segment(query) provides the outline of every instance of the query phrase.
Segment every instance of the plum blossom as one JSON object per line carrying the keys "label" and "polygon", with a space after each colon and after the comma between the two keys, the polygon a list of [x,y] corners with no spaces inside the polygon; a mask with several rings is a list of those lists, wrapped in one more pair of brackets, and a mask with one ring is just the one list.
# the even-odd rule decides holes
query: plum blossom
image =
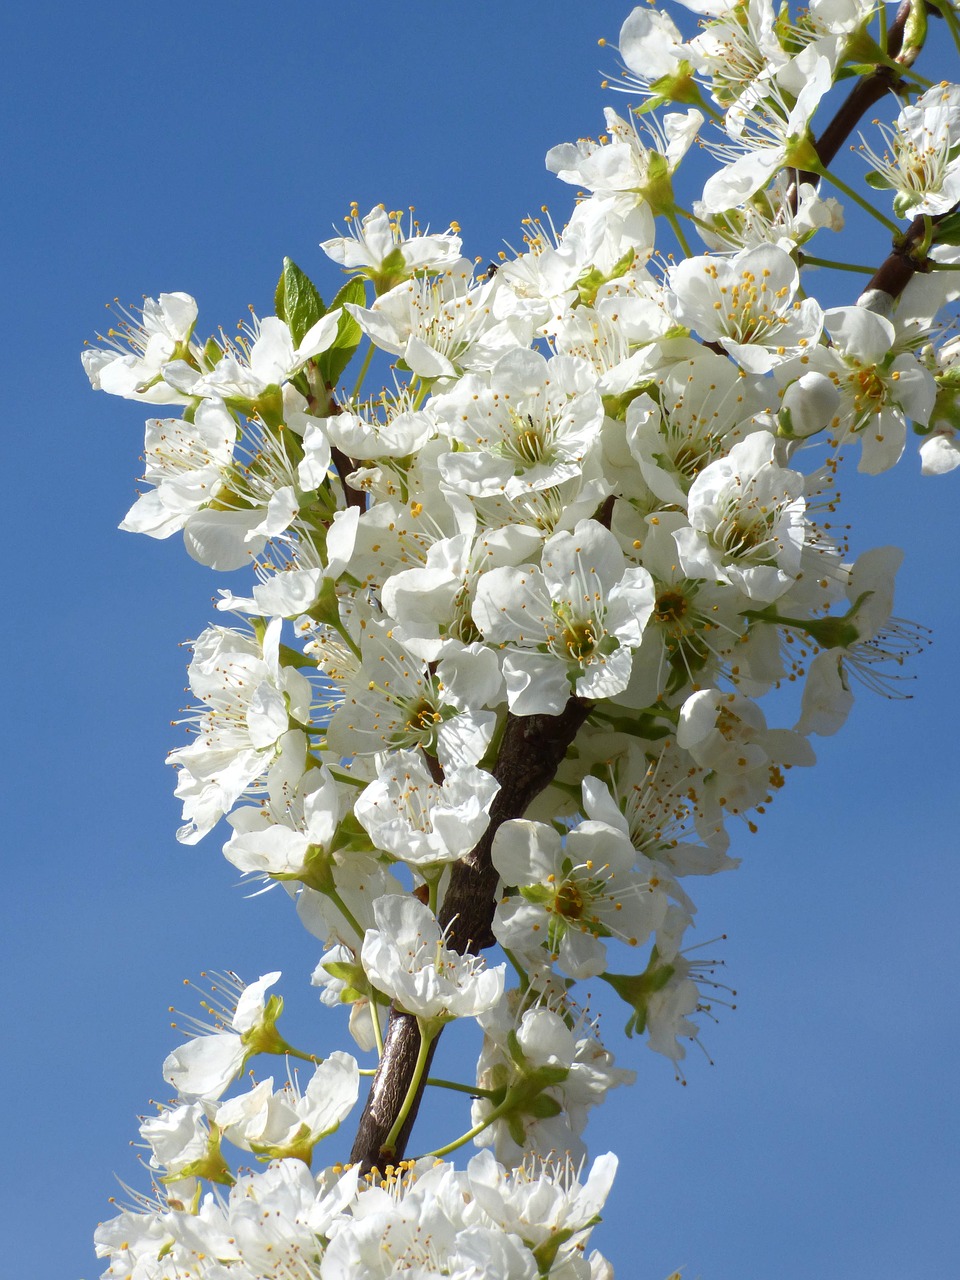
{"label": "plum blossom", "polygon": [[383,204],[375,206],[360,219],[358,206],[354,202],[346,218],[348,235],[335,237],[320,243],[320,247],[334,262],[373,281],[379,292],[385,292],[408,277],[421,272],[439,272],[460,261],[461,240],[454,227],[443,233],[435,234],[420,231],[419,226],[411,221],[410,234],[404,234],[402,211],[387,211]]}
{"label": "plum blossom", "polygon": [[666,908],[666,896],[654,877],[648,878],[633,869],[635,849],[622,832],[603,822],[586,820],[562,839],[553,827],[525,820],[511,820],[498,827],[490,855],[504,885],[517,886],[520,892],[499,903],[492,929],[503,947],[524,955],[546,945],[551,958],[563,972],[580,979],[602,974],[607,962],[605,938],[620,939],[632,948],[645,940],[658,926]]}
{"label": "plum blossom", "polygon": [[560,532],[544,543],[542,567],[495,568],[480,578],[473,614],[487,641],[504,645],[503,664],[510,708],[517,715],[560,714],[573,689],[581,698],[609,697],[628,686],[634,654],[654,604],[654,587],[648,571],[639,566],[624,567],[624,557],[613,535],[594,520],[579,521],[574,532]]}
{"label": "plum blossom", "polygon": [[960,200],[960,85],[944,83],[934,86],[919,96],[915,103],[904,105],[892,128],[875,121],[883,137],[885,148],[883,155],[878,155],[865,141],[861,149],[863,156],[873,167],[867,179],[877,188],[894,190],[893,208],[898,217],[911,218],[917,215],[938,215],[946,213]]}
{"label": "plum blossom", "polygon": [[445,945],[443,933],[433,913],[414,897],[386,897],[374,903],[375,928],[366,932],[361,953],[363,966],[372,984],[393,1000],[398,1007],[422,1019],[442,1022],[460,1017],[474,1017],[497,1004],[503,994],[505,965],[488,969],[481,958],[459,955]]}
{"label": "plum blossom", "polygon": [[699,473],[688,494],[689,525],[677,529],[673,534],[685,573],[694,578],[716,578],[729,582],[753,600],[770,601],[786,591],[799,574],[806,533],[803,474],[777,465],[775,439],[770,433],[762,431],[750,435]]}
{"label": "plum blossom", "polygon": [[673,308],[679,320],[694,330],[707,342],[716,342],[748,373],[763,374],[817,343],[822,329],[822,311],[814,298],[796,299],[800,279],[795,263],[783,247],[764,245],[742,251],[727,259],[705,256],[684,259],[669,272],[669,284],[673,297]]}
{"label": "plum blossom", "polygon": [[490,805],[500,786],[490,774],[468,764],[444,773],[441,782],[433,777],[420,753],[403,749],[389,755],[376,779],[369,783],[354,805],[354,813],[376,847],[413,866],[423,866],[454,861],[469,852],[477,843],[488,826]]}
{"label": "plum blossom", "polygon": [[204,1023],[197,1023],[206,1033],[190,1039],[167,1057],[163,1065],[163,1078],[175,1088],[183,1100],[217,1099],[239,1074],[248,1058],[259,1052],[283,1052],[288,1048],[275,1029],[283,1004],[277,997],[266,998],[265,992],[280,978],[280,971],[262,976],[257,982],[246,986],[233,976],[219,976],[218,989],[233,999],[208,1008],[216,1015],[216,1029],[207,1031]]}
{"label": "plum blossom", "polygon": [[139,318],[126,311],[121,311],[118,329],[110,329],[104,339],[110,345],[101,348],[89,347],[81,354],[84,368],[94,389],[147,403],[170,404],[186,403],[189,397],[164,381],[162,374],[165,365],[188,352],[196,359],[197,352],[191,341],[198,314],[197,304],[190,295],[183,293],[162,293],[157,300],[145,297]]}

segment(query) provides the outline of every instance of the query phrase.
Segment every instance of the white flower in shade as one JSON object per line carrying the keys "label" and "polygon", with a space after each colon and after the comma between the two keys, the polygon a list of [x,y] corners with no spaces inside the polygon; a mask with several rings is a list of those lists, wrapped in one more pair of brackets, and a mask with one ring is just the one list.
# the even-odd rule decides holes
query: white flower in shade
{"label": "white flower in shade", "polygon": [[818,342],[822,326],[821,306],[812,298],[796,299],[799,283],[798,269],[789,254],[777,245],[765,245],[748,249],[726,259],[704,256],[684,259],[669,272],[669,286],[673,296],[673,310],[681,322],[697,332],[705,341],[717,343],[749,373],[763,374]]}
{"label": "white flower in shade", "polygon": [[198,405],[193,422],[179,419],[150,419],[146,423],[144,480],[155,487],[140,496],[119,526],[122,530],[145,533],[154,538],[165,538],[183,527],[188,518],[216,497],[224,485],[232,460],[237,434],[236,422],[221,402],[211,400]]}
{"label": "white flower in shade", "polygon": [[325,764],[318,769],[310,769],[298,798],[303,824],[291,825],[289,798],[286,806],[289,822],[276,822],[259,809],[240,809],[230,816],[234,833],[223,849],[224,856],[244,873],[279,879],[295,879],[309,882],[312,863],[318,855],[322,860],[333,841],[340,814],[340,803],[336,783]]}
{"label": "white flower in shade", "polygon": [[960,444],[953,429],[938,430],[923,440],[919,449],[921,460],[921,474],[926,476],[947,474],[960,466]]}
{"label": "white flower in shade", "polygon": [[664,892],[655,881],[633,870],[636,851],[624,834],[607,823],[587,820],[562,838],[552,826],[520,819],[506,822],[496,831],[490,855],[503,883],[520,891],[499,903],[492,928],[502,947],[525,955],[546,946],[554,963],[572,977],[582,979],[602,973],[607,964],[606,938],[618,939],[632,947],[645,940],[658,926],[668,903]]}
{"label": "white flower in shade", "polygon": [[435,234],[420,231],[419,225],[410,220],[409,234],[404,232],[402,211],[388,211],[381,203],[360,219],[358,206],[354,203],[346,219],[349,235],[335,237],[320,243],[320,247],[334,262],[373,281],[379,292],[383,292],[410,276],[418,273],[442,271],[460,260],[461,240],[454,227],[443,233]]}
{"label": "white flower in shade", "polygon": [[380,897],[404,894],[404,888],[377,857],[349,848],[326,863],[327,874],[332,877],[336,898],[327,893],[305,886],[297,896],[297,913],[306,928],[328,946],[332,942],[341,942],[358,952],[366,930],[375,924],[373,905]]}
{"label": "white flower in shade", "polygon": [[336,1050],[319,1063],[305,1090],[301,1091],[294,1077],[280,1092],[274,1092],[272,1078],[263,1081],[248,1092],[221,1103],[216,1112],[216,1124],[226,1138],[235,1145],[265,1158],[300,1158],[309,1164],[313,1147],[324,1137],[335,1131],[357,1101],[360,1079],[356,1060],[348,1054]]}
{"label": "white flower in shade", "polygon": [[377,929],[367,930],[360,957],[371,984],[392,999],[397,1007],[422,1019],[445,1021],[460,1017],[473,1017],[496,1005],[503,994],[505,965],[487,969],[482,958],[459,954],[445,946],[443,933],[433,913],[413,896],[380,898],[373,906]]}
{"label": "white flower in shade", "polygon": [[806,533],[803,474],[779,466],[775,460],[777,443],[771,433],[760,431],[733,446],[728,455],[710,464],[697,476],[688,493],[688,526],[673,532],[684,570],[690,577],[718,579],[732,583],[751,599],[769,602],[785,592],[798,577]]}
{"label": "white flower in shade", "polygon": [[202,702],[195,716],[196,738],[189,746],[171,752],[167,761],[180,769],[175,794],[182,800],[185,824],[177,834],[182,843],[197,843],[286,749],[294,749],[303,736],[290,724],[308,724],[313,691],[302,673],[279,663],[281,619],[273,619],[267,627],[261,644],[255,636],[220,627],[208,628],[195,643],[189,674],[191,690]]}
{"label": "white flower in shade", "polygon": [[[265,992],[280,978],[280,971],[265,975],[247,987],[232,976],[218,975],[218,989],[228,997],[217,1004],[204,1003],[205,1010],[215,1016],[215,1030],[190,1039],[182,1046],[168,1055],[163,1065],[163,1077],[185,1100],[216,1099],[239,1074],[248,1058],[260,1052],[286,1052],[287,1046],[276,1031],[276,1023],[284,1003],[277,997],[266,998]],[[197,1026],[206,1031],[206,1024],[194,1021]]]}
{"label": "white flower in shade", "polygon": [[468,764],[444,773],[440,782],[432,776],[421,753],[405,750],[387,755],[377,778],[366,787],[354,805],[354,814],[376,847],[411,865],[421,866],[454,861],[472,850],[488,827],[490,805],[501,787],[490,774]]}
{"label": "white flower in shade", "polygon": [[657,400],[644,392],[632,399],[626,409],[626,440],[649,488],[663,503],[685,509],[690,485],[707,465],[727,453],[734,444],[755,429],[752,419],[768,405],[770,388],[746,373],[724,356],[700,347],[692,357],[667,367],[657,378]]}
{"label": "white flower in shade", "polygon": [[701,81],[708,78],[710,91],[715,101],[723,107],[728,107],[750,93],[756,92],[787,64],[789,57],[777,37],[776,13],[770,0],[681,0],[685,7],[709,16],[699,33],[688,43],[686,55],[696,68]]}
{"label": "white flower in shade", "polygon": [[831,338],[831,348],[816,351],[815,367],[832,378],[840,394],[840,431],[855,433],[862,447],[859,469],[872,475],[887,470],[899,460],[905,445],[907,419],[927,425],[936,402],[937,384],[932,374],[908,351],[897,352],[897,332],[891,320],[860,306],[834,308],[825,313],[825,326]]}
{"label": "white flower in shade", "polygon": [[166,404],[187,403],[188,397],[164,381],[162,375],[163,366],[191,350],[191,338],[198,314],[196,300],[184,293],[160,294],[158,300],[145,298],[139,318],[122,310],[118,328],[98,337],[110,344],[104,348],[89,348],[81,354],[84,368],[94,389],[149,403]]}
{"label": "white flower in shade", "polygon": [[706,775],[703,785],[704,803],[708,812],[711,805],[735,814],[743,814],[770,801],[774,792],[783,785],[783,768],[813,766],[816,757],[806,737],[796,730],[768,729],[763,711],[754,701],[740,694],[708,688],[696,692],[686,699],[681,708],[676,740]]}
{"label": "white flower in shade", "polygon": [[[320,989],[320,1000],[328,1009],[350,1004],[349,1031],[361,1051],[374,1052],[378,1044],[374,1023],[379,1023],[381,1036],[385,1033],[388,1014],[387,1006],[369,999],[369,986],[354,949],[338,943],[328,949],[311,976],[311,984]],[[395,892],[402,894],[403,890],[397,881]]]}
{"label": "white flower in shade", "polygon": [[583,810],[592,820],[603,821],[623,832],[635,848],[639,866],[665,868],[664,885],[670,895],[680,897],[671,878],[692,875],[708,875],[739,866],[739,860],[728,857],[729,839],[721,825],[708,826],[697,809],[697,775],[691,768],[689,755],[668,742],[649,752],[632,742],[623,753],[602,767],[610,779],[609,786],[592,774],[583,778],[581,785]]}
{"label": "white flower in shade", "polygon": [[821,647],[809,665],[802,701],[802,714],[797,726],[798,732],[832,736],[844,725],[854,700],[851,684],[854,678],[867,688],[890,698],[905,697],[899,688],[904,660],[923,649],[926,639],[921,628],[893,617],[895,577],[904,557],[901,549],[890,546],[872,549],[861,554],[851,568],[845,589],[850,608],[846,615],[815,620],[808,631]]}
{"label": "white flower in shade", "polygon": [[864,142],[861,152],[873,168],[867,179],[876,188],[894,190],[893,209],[899,217],[910,218],[919,215],[938,215],[946,213],[960,200],[960,85],[943,83],[934,86],[921,95],[915,103],[904,106],[892,128],[874,121],[882,135],[885,149],[882,157]]}
{"label": "white flower in shade", "polygon": [[477,1084],[489,1093],[474,1100],[470,1115],[475,1126],[483,1123],[496,1105],[501,1114],[475,1137],[477,1146],[492,1147],[498,1160],[509,1167],[523,1162],[525,1154],[549,1151],[564,1152],[574,1163],[584,1158],[587,1151],[579,1135],[586,1128],[589,1108],[601,1104],[610,1088],[635,1082],[635,1072],[613,1066],[613,1057],[592,1034],[578,1034],[557,1011],[544,1007],[529,1008],[515,1016],[509,1007],[514,1001],[504,1001],[481,1019],[485,1035],[477,1070]]}
{"label": "white flower in shade", "polygon": [[624,567],[624,556],[613,534],[593,519],[578,522],[574,532],[558,532],[543,545],[542,570],[532,567],[501,567],[481,576],[472,613],[488,642],[501,644],[510,710],[518,715],[561,713],[571,692],[588,699],[609,697],[628,685],[634,656],[654,603],[654,585],[648,572],[640,567]]}
{"label": "white flower in shade", "polygon": [[[650,1049],[674,1061],[677,1079],[684,1079],[678,1064],[686,1057],[686,1046],[680,1041],[689,1039],[699,1043],[699,1027],[690,1016],[701,1011],[711,1017],[713,1004],[729,1006],[727,996],[737,994],[713,976],[723,960],[689,958],[696,946],[684,952],[679,949],[684,932],[692,923],[690,916],[678,906],[672,904],[660,929],[646,970],[640,975],[606,975],[605,979],[634,1010],[625,1027],[628,1035],[646,1032]],[[722,996],[703,997],[705,992],[724,992]]]}
{"label": "white flower in shade", "polygon": [[796,187],[794,170],[780,171],[766,190],[756,192],[746,203],[726,211],[712,212],[700,201],[694,201],[693,212],[701,220],[697,228],[708,249],[726,252],[768,244],[776,244],[788,251],[810,239],[818,230],[827,229],[836,232],[843,230],[844,220],[842,207],[836,198],[823,196],[815,186],[805,182]]}

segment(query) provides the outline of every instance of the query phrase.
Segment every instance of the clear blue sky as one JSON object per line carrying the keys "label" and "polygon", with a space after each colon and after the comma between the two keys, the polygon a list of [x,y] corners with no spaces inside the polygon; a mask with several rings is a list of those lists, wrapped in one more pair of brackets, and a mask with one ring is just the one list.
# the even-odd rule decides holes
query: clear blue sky
{"label": "clear blue sky", "polygon": [[[150,1098],[167,1096],[159,1065],[175,1041],[166,1006],[192,1007],[180,981],[206,968],[233,967],[248,979],[281,967],[295,1035],[326,1050],[346,1039],[306,984],[317,953],[280,893],[246,900],[214,837],[191,849],[174,842],[178,814],[164,753],[183,739],[169,723],[182,705],[186,653],[176,646],[205,627],[217,581],[189,561],[176,538],[163,545],[115,531],[133,497],[144,413],[89,391],[78,360],[81,342],[105,324],[104,302],[185,289],[200,299],[202,328],[233,327],[249,303],[267,315],[282,255],[290,254],[332,294],[338,277],[316,247],[351,202],[416,208],[437,229],[458,218],[468,251],[489,258],[546,199],[561,222],[571,195],[542,169],[548,146],[601,130],[599,72],[614,66],[595,39],[615,36],[629,6],[604,0],[544,6],[356,3],[80,6],[40,1],[4,18],[6,327],[3,452],[9,520],[3,921],[0,942],[4,979],[2,1077],[3,1274],[39,1280],[94,1280],[91,1234],[120,1178],[144,1186],[128,1143]],[[793,776],[757,836],[737,835],[742,870],[696,887],[701,938],[729,933],[724,949],[740,1008],[703,1034],[716,1065],[691,1057],[686,1089],[674,1084],[668,1063],[619,1037],[620,1009],[604,1014],[605,1033],[640,1083],[612,1095],[588,1133],[592,1151],[617,1150],[622,1172],[596,1240],[624,1280],[660,1280],[681,1264],[687,1280],[882,1280],[959,1274],[957,1100],[960,865],[957,855],[958,479],[921,480],[911,459],[878,481],[846,483],[856,549],[894,540],[908,548],[896,610],[935,628],[935,645],[915,663],[914,700],[893,704],[862,694],[845,733],[819,744],[820,768]]]}

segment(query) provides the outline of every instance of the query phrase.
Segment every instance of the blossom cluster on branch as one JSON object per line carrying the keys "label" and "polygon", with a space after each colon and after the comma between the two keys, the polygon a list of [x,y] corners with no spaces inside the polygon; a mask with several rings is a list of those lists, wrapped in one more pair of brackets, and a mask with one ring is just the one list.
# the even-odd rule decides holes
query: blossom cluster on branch
{"label": "blossom cluster on branch", "polygon": [[[312,1170],[315,1151],[357,1108],[363,1071],[352,1053],[296,1050],[281,1036],[274,972],[247,986],[225,974],[162,1073],[177,1097],[140,1125],[154,1188],[97,1231],[107,1277],[146,1280],[432,1276],[603,1280],[613,1269],[586,1246],[614,1176],[612,1155],[585,1166],[588,1111],[635,1074],[616,1063],[576,998],[578,982],[600,978],[624,1002],[628,1028],[682,1073],[687,1048],[728,990],[689,944],[695,878],[734,868],[730,827],[755,825],[792,770],[816,762],[810,739],[842,728],[858,681],[891,697],[923,631],[893,616],[897,548],[850,552],[835,478],[844,451],[869,475],[893,468],[916,433],[923,472],[940,475],[960,465],[960,350],[941,314],[960,293],[960,86],[927,83],[913,67],[933,22],[960,41],[953,0],[815,0],[801,13],[761,0],[683,0],[700,22],[638,6],[621,29],[619,88],[634,104],[606,111],[603,135],[553,147],[546,166],[579,194],[566,223],[527,219],[523,247],[486,269],[463,255],[459,227],[432,234],[383,207],[348,215],[348,232],[320,246],[349,277],[328,307],[305,272],[285,259],[272,315],[202,340],[194,298],[178,292],[147,300],[82,357],[93,387],[176,415],[147,420],[143,491],[121,526],[160,539],[181,532],[190,557],[217,571],[252,568],[250,595],[221,591],[220,609],[236,620],[209,627],[192,643],[190,741],[171,753],[188,845],[227,821],[225,857],[248,878],[282,886],[319,949],[313,981],[325,1006],[347,1008],[354,1052],[377,1056],[350,1163]],[[416,1113],[428,1084],[464,1094],[464,1131],[441,1148],[406,1158]],[[453,1019],[475,1020],[483,1037],[475,1073],[460,1082],[427,1079],[436,1039]],[[844,218],[857,203],[879,221],[887,259],[866,269],[845,260]],[[830,166],[866,109],[884,100],[892,117],[863,141],[860,171],[843,178]],[[678,170],[697,143],[714,162],[686,208]],[[822,306],[815,284],[860,270],[864,277],[846,305]],[[291,1070],[240,1083],[260,1055],[304,1060],[308,1083]],[[230,1148],[265,1162],[260,1173],[234,1169]],[[445,1158],[471,1142],[482,1149],[459,1170]]]}

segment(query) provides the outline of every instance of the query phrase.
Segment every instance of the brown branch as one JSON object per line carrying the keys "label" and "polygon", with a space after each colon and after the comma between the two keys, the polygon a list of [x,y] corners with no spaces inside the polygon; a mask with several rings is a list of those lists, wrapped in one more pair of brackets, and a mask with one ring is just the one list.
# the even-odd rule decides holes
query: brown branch
{"label": "brown branch", "polygon": [[[533,799],[549,785],[574,738],[586,719],[593,704],[572,696],[559,716],[539,715],[520,717],[509,713],[493,775],[501,786],[492,803],[488,828],[474,849],[452,867],[450,883],[439,913],[440,925],[448,930],[448,944],[461,953],[477,953],[494,942],[491,927],[495,909],[498,877],[490,856],[495,833],[504,822],[522,816]],[[423,1084],[393,1149],[383,1146],[412,1080],[420,1039],[415,1017],[391,1008],[385,1047],[358,1129],[350,1159],[365,1171],[395,1163],[402,1157],[422,1097]]]}
{"label": "brown branch", "polygon": [[351,487],[347,482],[347,478],[356,468],[356,464],[336,446],[331,445],[331,457],[342,485],[345,500],[347,507],[358,506],[363,512],[366,508],[366,496],[362,492]]}
{"label": "brown branch", "polygon": [[960,201],[945,213],[926,219],[922,215],[915,218],[903,236],[874,274],[861,296],[861,304],[872,292],[881,292],[894,299],[900,296],[914,274],[918,272],[927,272],[931,269],[924,250],[928,234],[928,221],[932,229],[932,244],[936,243],[936,226],[946,218],[956,213],[960,206]]}

